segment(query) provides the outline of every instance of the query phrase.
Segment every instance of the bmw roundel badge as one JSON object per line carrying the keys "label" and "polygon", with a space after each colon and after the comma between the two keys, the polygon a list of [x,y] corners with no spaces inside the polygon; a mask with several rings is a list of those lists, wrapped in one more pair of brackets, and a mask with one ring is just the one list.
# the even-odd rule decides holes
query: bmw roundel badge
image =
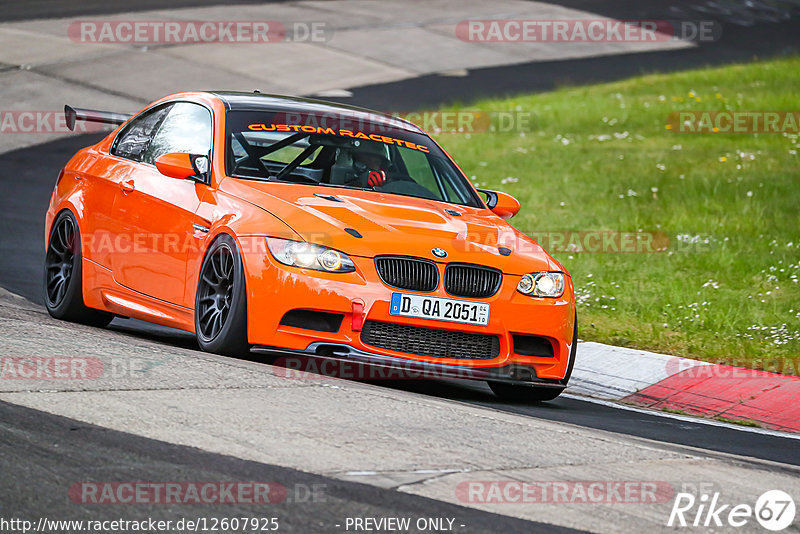
{"label": "bmw roundel badge", "polygon": [[438,258],[446,258],[448,254],[447,253],[444,249],[439,248],[435,248],[431,250],[432,254]]}

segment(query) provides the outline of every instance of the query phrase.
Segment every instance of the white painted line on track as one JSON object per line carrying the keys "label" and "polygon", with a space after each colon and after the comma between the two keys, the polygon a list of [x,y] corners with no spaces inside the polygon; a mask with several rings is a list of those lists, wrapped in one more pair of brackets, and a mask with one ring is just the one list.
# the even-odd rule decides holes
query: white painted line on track
{"label": "white painted line on track", "polygon": [[618,402],[610,401],[579,395],[563,393],[560,397],[583,401],[619,409],[650,415],[678,420],[686,422],[703,424],[711,426],[722,427],[740,431],[791,439],[800,440],[800,434],[795,434],[787,432],[728,423],[699,416],[685,415],[637,407],[624,404]]}

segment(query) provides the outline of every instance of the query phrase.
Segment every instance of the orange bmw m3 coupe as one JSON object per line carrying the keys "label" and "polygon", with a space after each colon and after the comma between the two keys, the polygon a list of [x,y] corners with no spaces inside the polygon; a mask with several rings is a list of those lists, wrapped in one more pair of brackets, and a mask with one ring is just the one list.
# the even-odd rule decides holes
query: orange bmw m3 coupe
{"label": "orange bmw m3 coupe", "polygon": [[235,356],[252,351],[347,360],[371,366],[418,370],[436,376],[485,380],[501,398],[538,401],[556,398],[567,385],[576,356],[577,330],[573,285],[568,271],[531,239],[505,222],[520,210],[519,202],[505,193],[475,189],[450,156],[424,130],[407,121],[368,110],[313,100],[235,92],[185,92],[164,97],[133,116],[65,107],[69,127],[79,120],[118,125],[105,139],[78,152],[60,172],[46,216],[45,301],[52,317],[104,327],[116,316],[132,317],[193,332],[202,350]]}

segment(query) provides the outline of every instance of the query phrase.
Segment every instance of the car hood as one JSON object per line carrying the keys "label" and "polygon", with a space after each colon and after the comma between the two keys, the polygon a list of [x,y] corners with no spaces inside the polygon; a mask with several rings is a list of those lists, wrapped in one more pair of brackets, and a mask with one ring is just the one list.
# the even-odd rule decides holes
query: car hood
{"label": "car hood", "polygon": [[[354,256],[371,257],[390,254],[414,256],[438,261],[431,249],[440,248],[447,252],[446,262],[464,262],[493,266],[508,274],[520,274],[542,270],[563,270],[537,243],[486,209],[472,208],[406,196],[368,191],[320,186],[226,179],[219,187],[227,193],[265,209],[279,218],[307,241],[331,247]],[[501,254],[500,248],[511,250],[508,255]],[[351,234],[352,229],[363,237],[359,238]],[[461,213],[456,215],[446,210]]]}

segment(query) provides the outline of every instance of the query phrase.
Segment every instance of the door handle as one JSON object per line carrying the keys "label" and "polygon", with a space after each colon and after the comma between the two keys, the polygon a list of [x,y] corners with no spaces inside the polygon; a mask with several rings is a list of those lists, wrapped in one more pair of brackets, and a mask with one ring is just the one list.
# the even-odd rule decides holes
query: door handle
{"label": "door handle", "polygon": [[127,193],[131,192],[135,190],[135,184],[133,179],[129,179],[122,181],[119,185],[121,190],[125,193]]}

